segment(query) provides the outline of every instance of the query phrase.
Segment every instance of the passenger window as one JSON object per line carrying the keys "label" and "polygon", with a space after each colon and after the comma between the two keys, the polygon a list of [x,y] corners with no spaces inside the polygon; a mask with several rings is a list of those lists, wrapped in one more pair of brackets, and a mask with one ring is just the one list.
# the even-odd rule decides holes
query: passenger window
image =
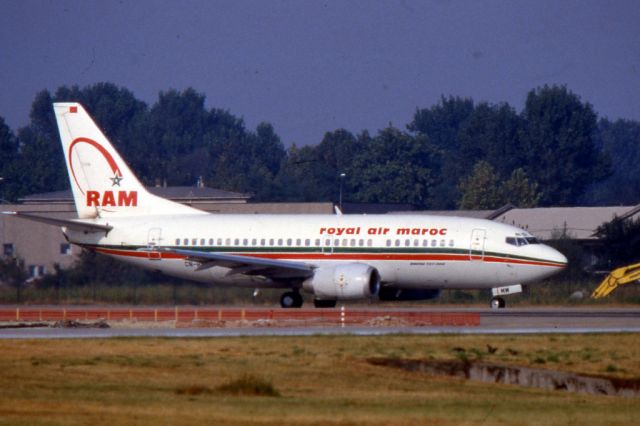
{"label": "passenger window", "polygon": [[283,239],[279,238],[281,239],[278,239],[278,246],[282,246],[283,244]]}
{"label": "passenger window", "polygon": [[449,243],[449,247],[454,247],[455,243],[454,245],[454,240],[450,240]]}
{"label": "passenger window", "polygon": [[253,238],[255,239],[252,239],[251,245],[253,246],[257,246],[257,239]]}
{"label": "passenger window", "polygon": [[405,245],[406,247],[410,247],[411,243],[411,240],[410,239],[406,239],[405,241]]}
{"label": "passenger window", "polygon": [[392,245],[392,241],[389,239],[386,240],[386,245],[387,247],[391,247]]}
{"label": "passenger window", "polygon": [[183,245],[187,246],[189,244],[189,240],[186,238],[184,238],[183,241]]}
{"label": "passenger window", "polygon": [[431,247],[435,247],[437,246],[437,242],[434,238],[434,240],[431,240]]}
{"label": "passenger window", "polygon": [[207,245],[206,244],[206,241],[203,237],[200,241],[200,245],[203,246]]}
{"label": "passenger window", "polygon": [[368,239],[367,241],[367,245],[368,247],[372,247],[373,241],[372,243],[372,239]]}
{"label": "passenger window", "polygon": [[311,244],[311,240],[309,239],[305,239],[305,246],[309,247]]}
{"label": "passenger window", "polygon": [[440,247],[444,247],[446,246],[446,242],[443,238],[441,241],[440,239]]}
{"label": "passenger window", "polygon": [[331,241],[330,239],[326,239],[325,242],[325,246],[329,247],[331,245]]}
{"label": "passenger window", "polygon": [[362,247],[364,246],[364,241],[365,240],[361,239],[359,241],[359,246]]}
{"label": "passenger window", "polygon": [[321,241],[320,239],[316,239],[315,242],[315,246],[319,246],[318,247],[321,245]]}
{"label": "passenger window", "polygon": [[274,245],[274,239],[269,239],[269,245],[272,246]]}
{"label": "passenger window", "polygon": [[261,246],[265,246],[266,242],[266,241],[264,238],[260,240],[260,244]]}
{"label": "passenger window", "polygon": [[417,240],[414,240],[414,246],[417,247],[419,246],[419,240],[415,239]]}
{"label": "passenger window", "polygon": [[296,246],[301,246],[301,239],[296,239]]}
{"label": "passenger window", "polygon": [[246,239],[243,239],[243,245],[246,246],[248,245],[248,239],[244,238]]}
{"label": "passenger window", "polygon": [[222,245],[222,238],[218,238],[217,241],[217,245],[220,246]]}
{"label": "passenger window", "polygon": [[234,245],[237,246],[241,245],[240,244],[240,241],[237,237],[234,241]]}
{"label": "passenger window", "polygon": [[402,242],[398,239],[395,240],[395,245],[396,247],[400,247],[401,243]]}
{"label": "passenger window", "polygon": [[231,240],[232,239],[228,238],[226,240],[226,246],[230,246],[231,244]]}
{"label": "passenger window", "polygon": [[428,247],[428,240],[424,239],[426,240],[423,240],[423,247]]}
{"label": "passenger window", "polygon": [[212,246],[214,245],[214,240],[215,239],[211,238],[209,240],[209,245]]}
{"label": "passenger window", "polygon": [[291,246],[292,244],[292,239],[288,238],[290,239],[287,239],[287,246]]}
{"label": "passenger window", "polygon": [[335,239],[334,241],[334,245],[335,247],[339,247],[340,243],[339,239]]}
{"label": "passenger window", "polygon": [[175,243],[178,247],[179,246],[181,241],[178,237],[178,239],[176,239]]}
{"label": "passenger window", "polygon": [[353,247],[357,246],[356,245],[356,241],[355,239],[351,239],[350,244]]}

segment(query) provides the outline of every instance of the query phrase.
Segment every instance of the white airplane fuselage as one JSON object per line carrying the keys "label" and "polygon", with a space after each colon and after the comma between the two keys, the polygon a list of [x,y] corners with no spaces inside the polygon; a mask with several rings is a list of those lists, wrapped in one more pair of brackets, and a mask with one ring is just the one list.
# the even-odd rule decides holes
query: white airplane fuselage
{"label": "white airplane fuselage", "polygon": [[222,215],[213,214],[114,218],[96,221],[114,227],[106,234],[88,234],[66,229],[69,241],[139,266],[196,281],[228,285],[256,287],[292,287],[289,282],[230,272],[230,268],[219,266],[198,270],[199,265],[171,252],[164,252],[164,248],[180,249],[300,262],[317,267],[330,264],[365,263],[375,268],[380,274],[381,284],[413,289],[437,289],[492,288],[540,280],[565,267],[566,258],[554,249],[539,243],[516,245],[507,243],[507,238],[532,241],[532,236],[521,229],[487,220],[454,217],[419,215]]}

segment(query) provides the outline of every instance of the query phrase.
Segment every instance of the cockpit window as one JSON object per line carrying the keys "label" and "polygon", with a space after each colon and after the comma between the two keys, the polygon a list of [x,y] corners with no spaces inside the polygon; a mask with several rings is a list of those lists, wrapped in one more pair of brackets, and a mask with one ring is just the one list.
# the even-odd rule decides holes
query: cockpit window
{"label": "cockpit window", "polygon": [[522,246],[530,244],[540,244],[536,237],[506,237],[505,242],[508,244],[516,246]]}

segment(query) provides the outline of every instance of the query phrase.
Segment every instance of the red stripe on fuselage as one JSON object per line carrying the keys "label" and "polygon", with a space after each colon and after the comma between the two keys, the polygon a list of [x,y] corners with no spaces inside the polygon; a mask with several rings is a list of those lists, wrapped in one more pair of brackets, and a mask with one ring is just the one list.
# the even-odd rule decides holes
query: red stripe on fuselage
{"label": "red stripe on fuselage", "polygon": [[[389,253],[334,253],[330,254],[312,253],[288,253],[284,252],[278,253],[223,253],[233,255],[267,259],[311,261],[334,260],[373,261],[471,261],[468,254],[419,254],[403,253],[399,254]],[[489,256],[485,255],[483,259],[474,259],[473,262],[482,261],[492,263],[508,263],[533,266],[564,267],[565,265],[551,262],[527,260]],[[94,250],[104,254],[129,257],[146,258],[150,257],[148,252],[123,249],[114,249],[94,247]],[[182,259],[188,256],[165,252],[158,253],[162,259]]]}

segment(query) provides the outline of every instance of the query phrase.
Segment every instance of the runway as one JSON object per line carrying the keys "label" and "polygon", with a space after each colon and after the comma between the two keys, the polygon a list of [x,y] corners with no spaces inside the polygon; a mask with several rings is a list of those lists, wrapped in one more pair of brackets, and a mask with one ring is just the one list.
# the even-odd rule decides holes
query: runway
{"label": "runway", "polygon": [[[0,309],[0,318],[4,328],[0,328],[0,339],[36,339],[142,337],[173,337],[178,338],[252,336],[296,336],[349,334],[354,335],[421,334],[527,334],[552,333],[640,333],[640,308],[535,308],[495,310],[470,308],[378,308],[347,307],[343,309],[300,309],[221,307],[136,308],[74,307],[14,307]],[[79,324],[108,318],[109,328],[54,328],[46,326],[31,328],[10,328],[20,324],[26,324],[40,321],[79,320]]]}

